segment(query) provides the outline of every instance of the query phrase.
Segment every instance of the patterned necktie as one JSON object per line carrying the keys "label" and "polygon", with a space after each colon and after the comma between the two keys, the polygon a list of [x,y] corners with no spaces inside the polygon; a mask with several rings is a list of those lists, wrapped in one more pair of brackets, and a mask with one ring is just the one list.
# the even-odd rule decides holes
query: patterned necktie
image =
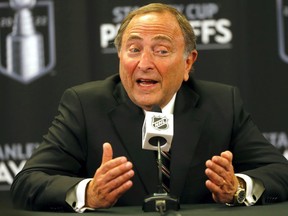
{"label": "patterned necktie", "polygon": [[[171,156],[170,152],[161,151],[161,157],[162,165],[161,163],[162,180],[162,186],[164,190],[164,192],[169,193],[170,191],[170,162]],[[159,162],[158,165],[159,167]]]}

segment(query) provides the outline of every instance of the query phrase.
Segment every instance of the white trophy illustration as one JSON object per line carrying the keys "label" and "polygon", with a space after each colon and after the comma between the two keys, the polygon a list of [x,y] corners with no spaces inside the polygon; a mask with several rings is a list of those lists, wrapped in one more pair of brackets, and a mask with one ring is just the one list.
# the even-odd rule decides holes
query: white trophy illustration
{"label": "white trophy illustration", "polygon": [[288,63],[288,47],[287,45],[288,41],[287,37],[288,33],[288,0],[276,0],[277,19],[278,33],[278,52],[281,59],[286,63]]}
{"label": "white trophy illustration", "polygon": [[36,32],[34,24],[31,9],[36,5],[36,0],[10,0],[10,7],[15,10],[15,14],[14,19],[13,28],[12,32],[8,35],[6,39],[7,49],[7,73],[11,75],[15,76],[24,81],[26,81],[38,76],[41,72],[41,70],[44,66],[44,55],[43,38],[40,34]]}

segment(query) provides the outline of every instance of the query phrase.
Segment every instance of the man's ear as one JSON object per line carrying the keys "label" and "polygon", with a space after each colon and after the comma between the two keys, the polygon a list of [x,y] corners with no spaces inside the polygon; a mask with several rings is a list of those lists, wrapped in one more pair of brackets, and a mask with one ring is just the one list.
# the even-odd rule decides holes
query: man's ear
{"label": "man's ear", "polygon": [[196,49],[194,49],[186,58],[185,72],[184,77],[184,81],[187,81],[189,79],[189,75],[192,67],[194,63],[197,59],[198,53]]}

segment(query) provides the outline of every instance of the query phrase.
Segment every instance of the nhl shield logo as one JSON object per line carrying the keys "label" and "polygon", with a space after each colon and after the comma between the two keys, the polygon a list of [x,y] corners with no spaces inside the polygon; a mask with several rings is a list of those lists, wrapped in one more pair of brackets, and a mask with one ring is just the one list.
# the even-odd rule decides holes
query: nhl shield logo
{"label": "nhl shield logo", "polygon": [[54,12],[53,3],[51,0],[35,2],[37,0],[31,0],[21,1],[11,0],[9,1],[0,3],[0,36],[0,73],[9,77],[22,83],[27,84],[48,73],[53,69],[56,63],[55,46],[54,17]]}
{"label": "nhl shield logo", "polygon": [[168,118],[166,116],[160,117],[162,116],[153,116],[152,119],[152,125],[155,129],[160,130],[165,130],[169,128],[168,122]]}

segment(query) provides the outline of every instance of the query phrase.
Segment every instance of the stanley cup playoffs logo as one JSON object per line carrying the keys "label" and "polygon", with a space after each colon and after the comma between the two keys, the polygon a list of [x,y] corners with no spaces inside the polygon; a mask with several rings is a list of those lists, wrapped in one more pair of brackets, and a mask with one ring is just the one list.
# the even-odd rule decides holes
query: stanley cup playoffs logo
{"label": "stanley cup playoffs logo", "polygon": [[54,19],[53,2],[48,0],[49,1],[23,0],[9,0],[9,2],[0,2],[0,73],[16,80],[22,83],[27,84],[51,71],[55,65],[55,50]]}

